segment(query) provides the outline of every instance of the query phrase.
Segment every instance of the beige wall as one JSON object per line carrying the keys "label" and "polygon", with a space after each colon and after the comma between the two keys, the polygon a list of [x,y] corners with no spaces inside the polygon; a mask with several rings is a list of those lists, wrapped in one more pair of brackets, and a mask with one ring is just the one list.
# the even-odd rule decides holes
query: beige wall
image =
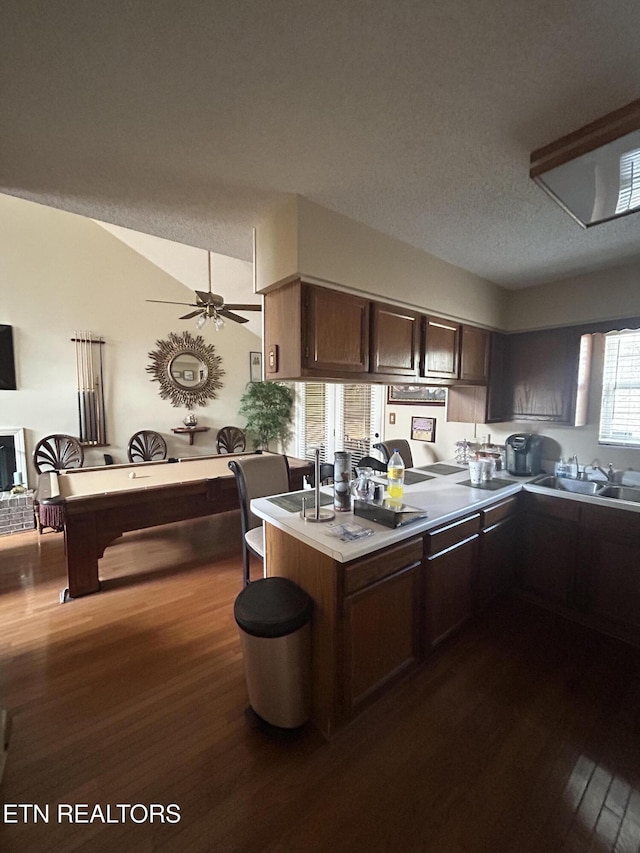
{"label": "beige wall", "polygon": [[640,316],[640,261],[636,263],[506,293],[506,330],[514,331],[636,316]]}
{"label": "beige wall", "polygon": [[504,311],[506,307],[503,289],[488,281],[364,225],[313,203],[301,197],[296,197],[262,223],[257,230],[257,250],[258,290],[264,290],[274,283],[298,276],[306,280],[337,285],[343,288],[456,319],[460,319],[493,328],[503,328],[505,321]]}
{"label": "beige wall", "polygon": [[148,353],[171,331],[198,333],[193,320],[180,322],[181,306],[147,304],[145,298],[191,302],[193,293],[91,220],[19,199],[0,195],[0,322],[13,325],[19,391],[0,391],[0,427],[25,427],[28,457],[39,438],[56,431],[78,435],[74,330],[87,330],[105,338],[104,360],[109,448],[87,450],[87,463],[102,463],[104,450],[112,454],[117,461],[126,461],[126,447],[131,434],[140,429],[156,429],[166,438],[170,455],[181,456],[214,452],[216,430],[227,424],[239,424],[239,400],[249,376],[249,351],[261,349],[260,338],[233,322],[216,334],[210,325],[201,331],[206,342],[214,345],[226,372],[218,398],[195,410],[201,424],[212,430],[197,437],[192,448],[185,437],[170,432],[187,414],[159,396],[157,383],[150,381]]}

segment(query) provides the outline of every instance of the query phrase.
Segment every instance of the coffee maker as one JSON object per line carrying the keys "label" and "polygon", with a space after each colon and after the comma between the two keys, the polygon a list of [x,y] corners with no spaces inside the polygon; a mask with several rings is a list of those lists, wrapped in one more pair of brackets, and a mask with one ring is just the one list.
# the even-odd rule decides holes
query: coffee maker
{"label": "coffee maker", "polygon": [[529,433],[511,434],[505,441],[506,459],[506,467],[509,474],[519,476],[534,476],[542,471],[542,454],[543,436]]}

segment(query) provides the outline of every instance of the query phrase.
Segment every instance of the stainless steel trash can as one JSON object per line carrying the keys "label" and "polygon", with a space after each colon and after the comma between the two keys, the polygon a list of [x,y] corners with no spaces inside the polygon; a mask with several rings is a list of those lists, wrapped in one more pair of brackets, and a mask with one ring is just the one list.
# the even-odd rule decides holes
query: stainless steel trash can
{"label": "stainless steel trash can", "polygon": [[269,577],[252,582],[237,596],[234,607],[234,614],[240,635],[249,700],[252,709],[261,719],[274,726],[290,729],[299,727],[309,719],[311,711],[311,636],[310,625],[312,602],[310,596],[294,583],[286,578]]}

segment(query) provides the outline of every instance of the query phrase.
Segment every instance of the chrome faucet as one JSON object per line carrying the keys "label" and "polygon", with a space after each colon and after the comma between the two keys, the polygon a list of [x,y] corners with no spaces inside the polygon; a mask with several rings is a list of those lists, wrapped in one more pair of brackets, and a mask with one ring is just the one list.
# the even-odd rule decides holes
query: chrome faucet
{"label": "chrome faucet", "polygon": [[608,482],[614,482],[615,478],[615,472],[612,463],[608,463],[608,470],[606,471],[602,468],[598,459],[594,459],[590,466],[594,471],[596,470],[604,475]]}

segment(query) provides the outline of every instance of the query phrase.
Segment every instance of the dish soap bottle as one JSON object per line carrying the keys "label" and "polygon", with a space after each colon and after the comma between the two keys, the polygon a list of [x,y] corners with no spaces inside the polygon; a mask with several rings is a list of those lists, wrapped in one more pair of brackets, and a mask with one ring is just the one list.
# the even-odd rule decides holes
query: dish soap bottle
{"label": "dish soap bottle", "polygon": [[388,463],[387,470],[387,497],[390,502],[397,506],[401,506],[403,497],[405,465],[402,458],[397,449],[395,449]]}

